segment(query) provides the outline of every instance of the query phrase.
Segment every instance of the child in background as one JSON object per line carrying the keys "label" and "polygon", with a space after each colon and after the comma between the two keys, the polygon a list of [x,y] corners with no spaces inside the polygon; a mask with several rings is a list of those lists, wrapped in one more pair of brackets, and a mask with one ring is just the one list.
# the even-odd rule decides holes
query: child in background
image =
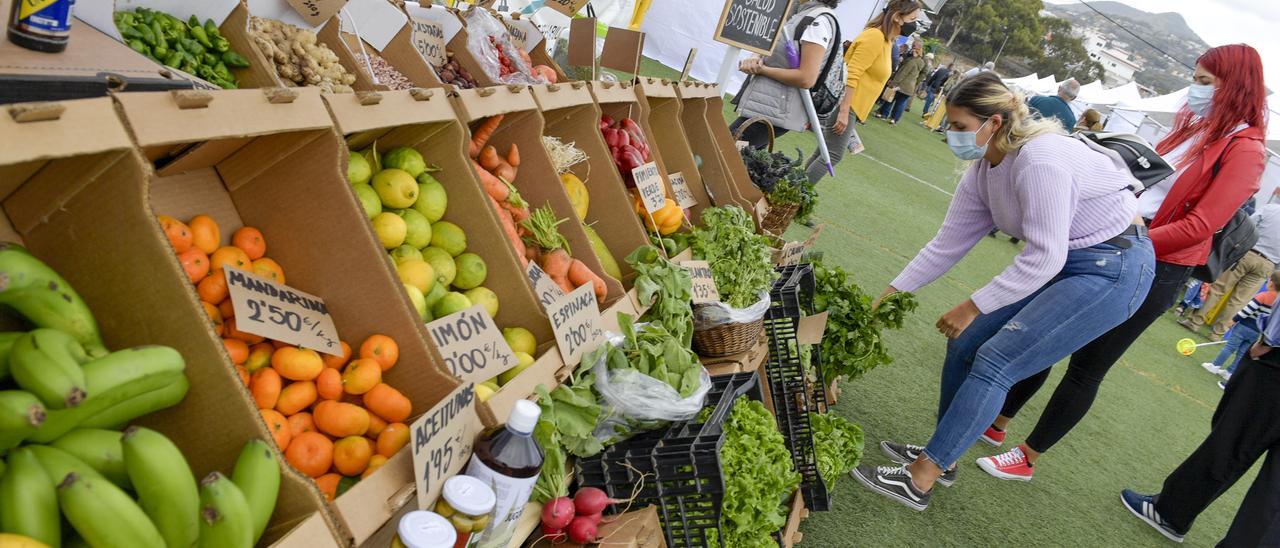
{"label": "child in background", "polygon": [[[1270,315],[1277,296],[1277,289],[1280,285],[1280,271],[1272,274],[1265,291],[1258,294],[1233,318],[1234,324],[1222,349],[1212,362],[1202,364],[1203,369],[1220,376],[1225,380],[1230,379],[1232,372],[1252,345],[1257,341],[1261,331],[1260,317]],[[1233,353],[1234,357],[1228,367],[1222,367]]]}
{"label": "child in background", "polygon": [[1185,316],[1188,311],[1194,312],[1202,307],[1204,299],[1206,298],[1210,285],[1203,282],[1197,279],[1193,279],[1188,282],[1188,287],[1183,298],[1175,309],[1175,314],[1180,318]]}

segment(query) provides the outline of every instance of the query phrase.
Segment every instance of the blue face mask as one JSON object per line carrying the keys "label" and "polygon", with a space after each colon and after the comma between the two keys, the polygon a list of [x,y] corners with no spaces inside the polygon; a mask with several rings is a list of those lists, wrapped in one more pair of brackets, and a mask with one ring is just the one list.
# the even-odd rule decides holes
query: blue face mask
{"label": "blue face mask", "polygon": [[1213,85],[1192,84],[1188,87],[1186,100],[1188,107],[1192,112],[1201,117],[1207,117],[1211,109],[1212,101],[1215,89]]}
{"label": "blue face mask", "polygon": [[990,138],[986,144],[980,145],[976,145],[976,134],[989,122],[989,118],[976,130],[972,132],[949,130],[947,132],[947,141],[948,145],[956,156],[963,160],[976,160],[984,156],[990,141]]}

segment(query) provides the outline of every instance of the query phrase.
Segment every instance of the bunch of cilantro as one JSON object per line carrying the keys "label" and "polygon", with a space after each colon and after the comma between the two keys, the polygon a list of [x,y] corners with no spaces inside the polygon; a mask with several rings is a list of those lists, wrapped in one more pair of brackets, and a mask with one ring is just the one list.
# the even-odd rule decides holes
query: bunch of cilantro
{"label": "bunch of cilantro", "polygon": [[758,301],[760,291],[767,291],[778,276],[775,271],[767,238],[755,232],[755,224],[746,211],[736,206],[724,206],[704,209],[701,216],[702,226],[693,228],[693,254],[697,258],[708,262],[722,302],[734,308],[744,308]]}
{"label": "bunch of cilantro", "polygon": [[816,281],[814,301],[814,313],[829,312],[827,328],[822,340],[821,353],[824,379],[829,382],[843,375],[853,380],[878,366],[892,362],[881,337],[882,330],[902,328],[908,313],[916,309],[917,302],[911,293],[899,292],[885,298],[877,309],[872,310],[872,298],[861,290],[841,267],[828,267],[816,260],[813,264]]}
{"label": "bunch of cilantro", "polygon": [[785,525],[787,516],[786,500],[800,484],[801,477],[794,469],[792,459],[774,419],[761,402],[744,398],[735,404],[725,424],[725,440],[719,453],[725,489],[721,510],[720,538],[709,538],[709,545],[738,548],[776,547],[778,542],[771,536]]}
{"label": "bunch of cilantro", "polygon": [[852,470],[859,462],[863,453],[864,441],[864,434],[857,425],[840,416],[829,414],[810,413],[809,416],[816,454],[819,473],[827,485],[833,486],[839,476]]}

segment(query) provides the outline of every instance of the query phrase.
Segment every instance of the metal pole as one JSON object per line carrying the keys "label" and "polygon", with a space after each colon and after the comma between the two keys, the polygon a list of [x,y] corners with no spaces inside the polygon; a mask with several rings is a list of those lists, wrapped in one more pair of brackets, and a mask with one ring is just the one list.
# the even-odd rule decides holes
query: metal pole
{"label": "metal pole", "polygon": [[741,49],[736,47],[730,46],[726,51],[717,78],[717,84],[722,97],[726,92],[726,88],[729,78],[736,66]]}

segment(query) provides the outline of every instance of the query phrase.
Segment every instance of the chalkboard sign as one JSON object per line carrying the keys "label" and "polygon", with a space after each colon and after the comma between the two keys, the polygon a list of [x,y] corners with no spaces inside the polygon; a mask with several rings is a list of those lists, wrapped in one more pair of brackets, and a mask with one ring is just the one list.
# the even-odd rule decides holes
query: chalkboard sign
{"label": "chalkboard sign", "polygon": [[793,0],[726,0],[714,38],[714,40],[763,55],[770,54],[779,35],[786,17],[789,13]]}

